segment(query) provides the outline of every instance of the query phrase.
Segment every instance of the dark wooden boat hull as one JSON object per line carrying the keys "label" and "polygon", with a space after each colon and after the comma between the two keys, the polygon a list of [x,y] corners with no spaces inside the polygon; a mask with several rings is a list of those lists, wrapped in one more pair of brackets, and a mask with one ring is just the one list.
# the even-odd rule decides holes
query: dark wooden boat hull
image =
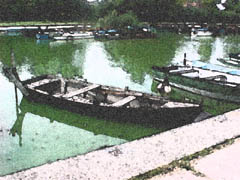
{"label": "dark wooden boat hull", "polygon": [[230,53],[229,56],[229,58],[234,58],[240,60],[240,53]]}
{"label": "dark wooden boat hull", "polygon": [[240,60],[235,60],[227,58],[228,59],[224,58],[218,58],[217,60],[225,64],[237,67],[240,67]]}
{"label": "dark wooden boat hull", "polygon": [[[240,98],[238,96],[230,95],[227,96],[220,93],[215,93],[204,90],[203,90],[196,88],[187,86],[180,84],[175,83],[173,82],[169,82],[169,85],[174,88],[188,92],[199,95],[210,98],[217,100],[230,102],[233,103],[240,104]],[[159,83],[161,83],[165,80],[161,79],[155,78],[153,79]]]}
{"label": "dark wooden boat hull", "polygon": [[[212,98],[231,102],[236,103],[240,103],[240,88],[238,84],[237,83],[237,87],[227,86],[227,82],[221,81],[217,81],[205,78],[194,77],[186,76],[178,75],[180,74],[169,73],[170,70],[175,70],[177,66],[172,66],[175,68],[174,69],[170,67],[164,68],[159,68],[153,67],[155,79],[159,79],[159,82],[163,82],[163,79],[167,78],[170,83],[170,87],[171,86],[193,93],[205,96]],[[234,85],[236,83],[231,83]],[[168,69],[168,71],[165,70]]]}
{"label": "dark wooden boat hull", "polygon": [[[58,108],[83,115],[106,119],[115,120],[125,122],[140,123],[147,124],[152,127],[164,125],[165,126],[169,124],[172,127],[177,127],[184,124],[191,123],[199,115],[202,110],[200,106],[186,107],[174,107],[170,108],[168,107],[159,109],[145,108],[131,108],[124,106],[120,107],[102,106],[98,105],[81,103],[67,100],[67,99],[55,97],[50,94],[43,94],[36,91],[28,88],[29,95],[25,97],[30,101],[49,105]],[[53,83],[47,87],[48,91],[51,91],[55,89],[59,88],[60,83],[55,81],[55,84]],[[23,81],[23,85],[25,85],[44,78],[44,75],[27,81]]]}

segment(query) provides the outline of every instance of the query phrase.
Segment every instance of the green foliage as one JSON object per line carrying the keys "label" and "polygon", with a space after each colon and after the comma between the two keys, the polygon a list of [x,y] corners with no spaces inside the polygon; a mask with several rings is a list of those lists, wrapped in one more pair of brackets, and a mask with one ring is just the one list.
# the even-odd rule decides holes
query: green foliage
{"label": "green foliage", "polygon": [[[210,23],[215,23],[219,22],[224,23],[239,23],[240,21],[240,14],[239,16],[240,8],[240,3],[239,1],[231,0],[227,0],[225,4],[223,5],[227,8],[225,10],[221,11],[217,8],[216,4],[221,2],[220,1],[212,0],[203,0],[201,1],[200,2],[200,8],[196,7],[187,7],[182,9],[181,14],[181,20],[184,22],[188,21],[192,22],[205,23],[205,22]],[[187,0],[177,0],[177,4],[182,4],[186,2],[193,2],[194,0],[191,1]],[[175,16],[177,15],[177,12],[174,12]]]}
{"label": "green foliage", "polygon": [[99,26],[99,27],[104,28],[111,28],[122,29],[128,26],[134,26],[138,25],[138,20],[136,16],[131,12],[128,12],[124,14],[120,15],[119,16],[116,10],[113,10],[111,13],[103,18],[100,18],[98,22]]}
{"label": "green foliage", "polygon": [[173,19],[177,19],[178,16],[182,6],[175,0],[147,0],[149,1],[143,0],[116,0],[114,1],[103,1],[99,6],[98,17],[103,17],[109,14],[114,10],[116,10],[119,15],[125,14],[129,12],[130,10],[140,21],[147,22],[156,23],[160,21],[168,20]]}
{"label": "green foliage", "polygon": [[197,0],[193,0],[140,0],[104,0],[100,1],[99,5],[94,6],[90,6],[86,0],[28,0],[0,0],[0,21],[31,21],[35,20],[46,21],[74,21],[97,20],[107,16],[113,20],[106,21],[115,27],[119,21],[114,21],[116,20],[112,13],[114,11],[120,16],[132,11],[131,18],[132,18],[133,13],[139,21],[155,24],[162,21],[185,22],[189,22],[189,21],[202,23],[205,22],[214,23],[218,22],[229,23],[240,23],[240,1],[232,0],[227,0],[225,4],[226,8],[224,11],[220,11],[215,5],[221,1],[209,0],[205,0],[199,1],[201,8],[189,7],[184,8],[183,4],[187,2],[193,2]]}
{"label": "green foliage", "polygon": [[136,16],[130,11],[130,12],[123,14],[119,16],[120,22],[120,27],[135,26],[139,25],[138,24],[138,21]]}
{"label": "green foliage", "polygon": [[4,0],[0,0],[0,9],[1,7],[0,16],[0,21],[22,21],[41,20],[64,21],[77,20],[75,21],[83,20],[87,18],[91,17],[92,10],[87,1],[83,0],[65,0],[67,1],[59,0],[7,0],[9,1]]}

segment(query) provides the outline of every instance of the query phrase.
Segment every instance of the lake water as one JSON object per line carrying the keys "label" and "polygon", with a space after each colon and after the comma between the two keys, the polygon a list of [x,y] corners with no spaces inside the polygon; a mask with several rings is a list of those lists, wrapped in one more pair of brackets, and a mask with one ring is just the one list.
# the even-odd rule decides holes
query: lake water
{"label": "lake water", "polygon": [[91,82],[119,87],[123,87],[127,86],[131,89],[147,92],[152,92],[152,82],[151,65],[158,65],[181,64],[185,53],[187,53],[187,60],[200,60],[214,64],[225,65],[217,61],[217,58],[227,56],[228,52],[238,52],[239,48],[240,37],[236,36],[192,39],[186,36],[171,34],[165,34],[156,39],[108,41],[104,42],[92,40],[81,40],[70,42],[63,41],[59,42],[55,41],[38,41],[34,39],[21,37],[0,37],[0,150],[0,176],[61,159],[82,154],[104,147],[124,143],[144,136],[148,136],[162,131],[162,129],[149,128],[134,124],[124,124],[81,116],[42,105],[30,103],[24,99],[19,91],[16,96],[13,84],[9,82],[2,72],[1,67],[4,65],[10,65],[10,49],[14,50],[18,72],[22,80],[41,74],[61,74],[66,77],[82,76]]}

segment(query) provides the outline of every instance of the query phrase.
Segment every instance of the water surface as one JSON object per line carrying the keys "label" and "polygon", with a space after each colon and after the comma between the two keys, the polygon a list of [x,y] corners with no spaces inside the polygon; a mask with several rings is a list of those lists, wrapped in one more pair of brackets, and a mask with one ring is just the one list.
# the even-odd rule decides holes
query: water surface
{"label": "water surface", "polygon": [[[36,41],[35,39],[20,37],[0,37],[0,150],[0,176],[18,171],[24,169],[50,162],[89,152],[99,148],[119,144],[163,131],[165,127],[156,129],[135,124],[125,124],[88,117],[84,117],[79,115],[59,110],[48,106],[31,103],[24,99],[19,91],[17,101],[16,100],[14,85],[8,81],[1,71],[1,66],[10,66],[10,48],[14,51],[18,71],[22,80],[35,76],[43,74],[60,74],[65,77],[70,78],[78,76],[82,76],[91,82],[119,87],[123,87],[127,86],[131,89],[147,92],[152,92],[152,77],[151,66],[156,65],[182,64],[184,53],[187,53],[187,60],[200,60],[204,62],[226,66],[218,61],[217,58],[227,56],[228,53],[238,52],[240,39],[238,36],[232,37],[201,38],[193,39],[187,36],[171,34],[164,34],[156,39],[145,39],[112,41],[102,42],[93,40],[63,41]],[[228,110],[222,107],[221,112]],[[218,102],[214,102],[216,106],[220,106]]]}

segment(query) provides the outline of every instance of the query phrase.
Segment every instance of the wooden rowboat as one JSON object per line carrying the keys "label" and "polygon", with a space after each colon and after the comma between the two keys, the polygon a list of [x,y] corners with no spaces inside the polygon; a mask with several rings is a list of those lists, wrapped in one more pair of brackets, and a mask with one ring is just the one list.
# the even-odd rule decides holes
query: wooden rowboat
{"label": "wooden rowboat", "polygon": [[236,103],[240,103],[240,77],[237,70],[223,72],[213,68],[216,67],[212,65],[206,66],[200,66],[198,67],[185,65],[187,66],[175,66],[163,67],[153,66],[152,68],[154,72],[155,80],[162,83],[167,79],[170,86],[193,93],[201,95],[212,98],[231,102]]}
{"label": "wooden rowboat", "polygon": [[[76,113],[79,113],[83,115],[93,116],[101,118],[107,118],[107,119],[145,123],[159,123],[168,124],[174,123],[179,124],[192,122],[200,113],[203,109],[199,105],[190,103],[172,102],[162,97],[156,95],[130,90],[126,87],[125,89],[101,85],[90,83],[83,79],[65,79],[50,75],[44,75],[16,83],[17,87],[22,91],[24,95],[28,100],[49,105]],[[12,81],[18,81],[9,70],[5,68],[5,75]]]}
{"label": "wooden rowboat", "polygon": [[218,58],[217,60],[223,63],[231,66],[240,67],[240,60],[239,59],[229,58]]}

